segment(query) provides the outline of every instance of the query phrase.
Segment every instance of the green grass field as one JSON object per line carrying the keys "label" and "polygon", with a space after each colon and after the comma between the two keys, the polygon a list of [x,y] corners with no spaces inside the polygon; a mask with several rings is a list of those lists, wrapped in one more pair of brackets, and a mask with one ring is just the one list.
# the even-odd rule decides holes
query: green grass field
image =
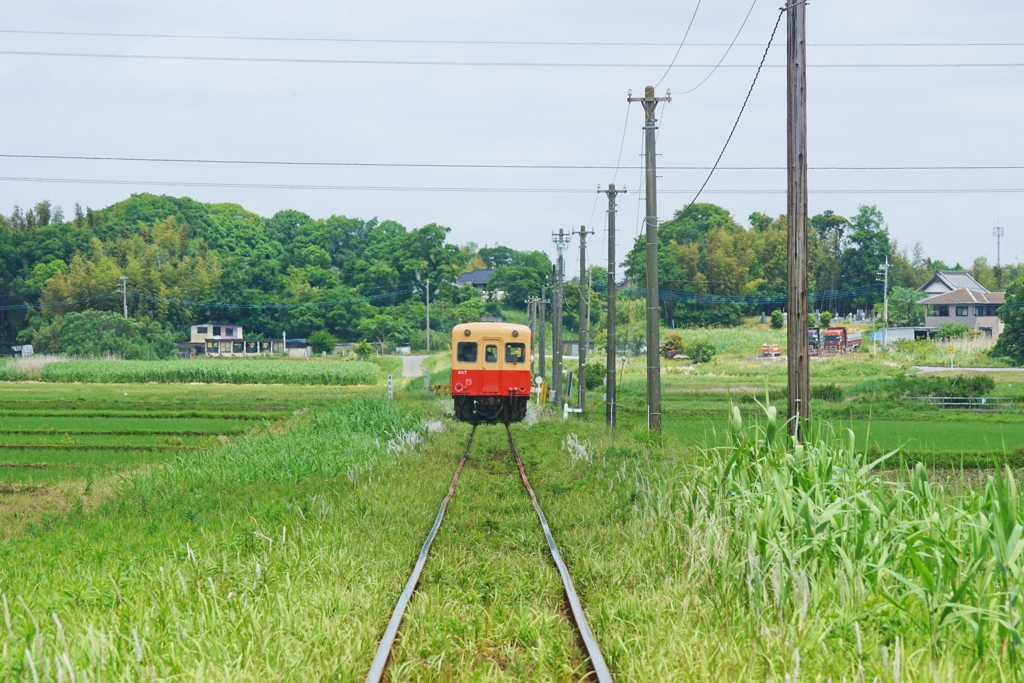
{"label": "green grass field", "polygon": [[[852,392],[840,403],[815,402],[816,430],[809,445],[793,448],[749,396],[785,385],[780,367],[731,356],[701,367],[668,366],[665,377],[665,435],[646,434],[639,360],[626,370],[620,428],[613,434],[602,425],[601,391],[590,392],[588,416],[566,422],[551,410],[513,429],[521,454],[616,681],[677,680],[1015,680],[1021,670],[1024,574],[1018,567],[1024,512],[1014,484],[995,478],[993,469],[949,475],[949,467],[1018,463],[1024,415],[942,413],[886,403],[878,392]],[[395,402],[381,400],[382,387],[10,383],[0,395],[0,593],[7,610],[0,628],[0,680],[200,679],[205,680],[361,680],[444,492],[469,430],[446,417],[450,399],[428,395],[420,381],[399,382]],[[406,619],[389,667],[391,680],[446,681],[578,680],[587,672],[556,575],[500,427],[482,427]],[[864,355],[821,362],[815,380],[850,387],[894,377],[906,370]],[[899,448],[880,477],[864,467],[877,453]],[[1000,377],[997,391],[1014,396],[1016,380]],[[918,460],[940,467],[933,481]],[[429,366],[442,373],[446,362],[439,355]],[[728,413],[734,402],[740,409],[740,425]]]}

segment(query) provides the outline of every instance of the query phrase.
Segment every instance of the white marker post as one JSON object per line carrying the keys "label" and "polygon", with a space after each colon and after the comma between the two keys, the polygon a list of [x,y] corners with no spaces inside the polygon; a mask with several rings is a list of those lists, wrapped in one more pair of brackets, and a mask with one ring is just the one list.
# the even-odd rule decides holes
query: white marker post
{"label": "white marker post", "polygon": [[388,400],[393,400],[393,376],[389,372],[387,379]]}

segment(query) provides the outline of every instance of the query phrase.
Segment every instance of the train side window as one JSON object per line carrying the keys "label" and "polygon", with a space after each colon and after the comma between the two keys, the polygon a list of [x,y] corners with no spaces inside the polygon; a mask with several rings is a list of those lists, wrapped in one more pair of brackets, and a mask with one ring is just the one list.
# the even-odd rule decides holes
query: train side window
{"label": "train side window", "polygon": [[525,343],[505,343],[505,363],[520,364],[525,362]]}
{"label": "train side window", "polygon": [[476,342],[459,342],[457,346],[457,358],[458,362],[473,363],[477,361],[478,346]]}
{"label": "train side window", "polygon": [[493,344],[489,344],[485,346],[485,362],[492,363],[496,363],[498,360],[498,346]]}

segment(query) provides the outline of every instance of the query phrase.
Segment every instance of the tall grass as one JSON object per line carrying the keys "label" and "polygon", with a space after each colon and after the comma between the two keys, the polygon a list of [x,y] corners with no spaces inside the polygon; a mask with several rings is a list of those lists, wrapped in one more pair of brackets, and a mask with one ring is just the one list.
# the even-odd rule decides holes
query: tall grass
{"label": "tall grass", "polygon": [[858,451],[852,431],[819,434],[805,444],[793,444],[770,408],[763,424],[744,428],[738,409],[733,409],[727,446],[706,450],[706,463],[682,477],[654,480],[646,489],[646,515],[669,522],[680,545],[687,549],[686,568],[693,589],[702,595],[714,594],[717,607],[732,614],[749,633],[778,633],[784,640],[813,648],[815,639],[828,650],[845,647],[858,668],[864,666],[862,651],[849,652],[851,643],[869,640],[873,651],[916,653],[900,665],[924,675],[931,661],[955,658],[961,671],[1018,668],[1022,654],[1024,567],[1024,511],[1011,470],[989,476],[983,487],[955,494],[930,480],[924,465],[916,464],[903,482],[877,476],[874,470],[894,453],[870,460]]}
{"label": "tall grass", "polygon": [[[362,487],[384,468],[404,460],[424,430],[416,417],[386,400],[363,398],[335,406],[319,415],[301,416],[294,430],[241,442],[212,453],[187,455],[163,468],[132,477],[122,492],[97,511],[45,519],[23,537],[0,540],[0,680],[51,681],[148,680],[186,677],[197,680],[352,679],[364,671],[393,593],[421,534],[422,521],[436,500],[437,481],[425,483],[427,506],[403,496],[383,497],[374,510],[390,521],[385,532],[372,523]],[[431,477],[410,477],[413,489]]]}
{"label": "tall grass", "polygon": [[240,360],[206,359],[199,360],[143,361],[76,360],[49,364],[42,367],[40,377],[45,382],[116,383],[178,383],[277,384],[345,385],[374,384],[380,380],[381,368],[375,363],[357,361],[343,362],[295,361],[250,359]]}

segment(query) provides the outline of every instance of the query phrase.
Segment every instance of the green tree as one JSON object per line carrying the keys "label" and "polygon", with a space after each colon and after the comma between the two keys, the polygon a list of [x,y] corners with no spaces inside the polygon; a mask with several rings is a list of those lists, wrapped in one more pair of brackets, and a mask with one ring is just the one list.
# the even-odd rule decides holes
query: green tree
{"label": "green tree", "polygon": [[336,338],[332,334],[326,330],[319,330],[310,334],[307,338],[307,343],[315,354],[331,353],[334,349],[337,342]]}
{"label": "green tree", "polygon": [[830,324],[833,318],[830,312],[826,310],[821,313],[819,317],[821,326],[827,328]]}
{"label": "green tree", "polygon": [[785,318],[784,313],[780,310],[776,309],[771,313],[770,320],[771,327],[774,329],[780,329],[784,326],[785,322]]}
{"label": "green tree", "polygon": [[367,360],[373,356],[373,347],[364,339],[353,346],[353,351],[357,357],[362,360]]}
{"label": "green tree", "polygon": [[686,356],[695,364],[710,362],[717,353],[717,349],[713,342],[706,338],[701,337],[693,340],[685,344],[683,351]]}
{"label": "green tree", "polygon": [[113,355],[126,359],[155,359],[170,358],[175,356],[174,335],[152,320],[125,318],[120,314],[107,311],[88,310],[80,312],[71,312],[48,321],[36,330],[32,337],[32,343],[38,352],[89,357]]}

